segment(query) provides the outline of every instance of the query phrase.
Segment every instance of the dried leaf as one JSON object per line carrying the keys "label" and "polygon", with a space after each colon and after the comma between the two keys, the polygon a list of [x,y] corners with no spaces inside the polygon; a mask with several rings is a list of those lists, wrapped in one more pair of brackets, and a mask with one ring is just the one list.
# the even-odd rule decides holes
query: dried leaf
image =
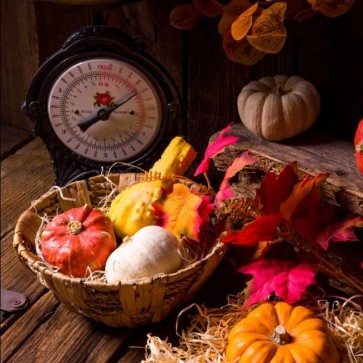
{"label": "dried leaf", "polygon": [[311,5],[313,9],[313,10],[318,11],[324,15],[328,17],[337,17],[344,14],[345,13],[350,10],[353,5],[355,1],[356,0],[307,0]]}
{"label": "dried leaf", "polygon": [[258,217],[253,221],[244,225],[242,229],[237,231],[233,230],[228,231],[221,237],[221,241],[225,243],[229,243],[241,245],[246,246],[253,246],[262,241],[271,241],[275,239],[277,231],[277,227],[280,222],[282,218],[282,215],[278,213]]}
{"label": "dried leaf", "polygon": [[275,213],[280,211],[280,204],[288,198],[292,191],[295,185],[298,181],[298,177],[296,172],[297,168],[297,163],[295,162],[285,166],[283,170],[277,175],[272,172],[267,173],[262,180],[260,188],[256,190],[256,196],[262,206],[262,211],[264,214]]}
{"label": "dried leaf", "polygon": [[317,236],[324,227],[333,220],[336,210],[335,206],[322,202],[322,197],[317,188],[313,188],[299,204],[291,218],[291,224],[295,230],[305,239],[313,243],[315,242]]}
{"label": "dried leaf", "polygon": [[235,158],[231,165],[227,169],[224,175],[224,177],[217,194],[215,198],[216,202],[226,199],[233,198],[234,194],[230,185],[229,184],[229,180],[234,176],[242,169],[246,166],[257,162],[257,159],[252,156],[246,151],[239,156],[240,157]]}
{"label": "dried leaf", "polygon": [[261,12],[260,16],[256,19],[252,27],[252,35],[247,35],[247,40],[253,47],[262,52],[272,54],[278,53],[282,48],[287,37],[287,31],[284,25],[284,22],[287,6],[285,2],[277,2]]}
{"label": "dried leaf", "polygon": [[288,199],[287,199],[281,204],[280,208],[281,214],[282,212],[285,219],[291,219],[294,214],[299,207],[302,201],[306,198],[313,188],[319,187],[327,178],[329,174],[320,174],[314,177],[308,176],[304,178],[304,180],[296,184],[291,194]]}
{"label": "dried leaf", "polygon": [[285,1],[287,5],[287,9],[286,16],[299,21],[304,20],[307,13],[309,17],[316,13],[311,7],[306,0],[285,0]]}
{"label": "dried leaf", "polygon": [[363,228],[363,217],[355,217],[357,218],[350,219],[335,223],[329,225],[321,231],[316,241],[324,250],[328,249],[330,242],[338,242],[355,241],[359,241],[359,240],[353,228],[354,227]]}
{"label": "dried leaf", "polygon": [[254,261],[256,261],[264,257],[270,248],[271,244],[271,242],[269,241],[260,241],[262,242],[258,242],[256,250],[255,249],[254,253],[251,258],[251,262]]}
{"label": "dried leaf", "polygon": [[220,15],[223,13],[224,7],[218,0],[193,0],[193,2],[195,6],[204,16],[209,17],[215,17]]}
{"label": "dried leaf", "polygon": [[199,10],[192,4],[180,4],[174,8],[171,12],[170,17],[170,24],[174,27],[180,30],[189,30],[193,29],[201,17],[203,16]]}
{"label": "dried leaf", "polygon": [[199,165],[194,175],[194,176],[198,176],[199,174],[204,173],[208,170],[210,161],[211,158],[220,153],[223,152],[226,147],[234,143],[239,139],[235,136],[224,136],[231,128],[231,124],[221,131],[217,139],[207,147],[202,161]]}
{"label": "dried leaf", "polygon": [[252,16],[256,11],[258,8],[258,3],[256,3],[246,10],[232,23],[231,28],[231,33],[233,38],[238,41],[243,39],[245,37],[252,26],[253,20]]}
{"label": "dried leaf", "polygon": [[227,4],[224,8],[223,14],[218,24],[218,30],[221,35],[223,35],[230,30],[232,24],[238,17],[238,16],[253,5],[251,1],[247,0],[233,0]]}
{"label": "dried leaf", "polygon": [[[207,200],[191,192],[187,186],[180,183],[175,184],[172,192],[164,197],[153,205],[161,221],[160,225],[170,231],[178,238],[182,235],[194,240],[199,241],[199,236],[200,226],[205,222],[199,213],[201,207]],[[203,218],[209,217],[205,210],[205,206],[203,206]]]}
{"label": "dried leaf", "polygon": [[265,53],[258,51],[256,48],[252,47],[250,43],[245,39],[238,41],[234,40],[232,36],[230,30],[224,34],[223,39],[223,49],[225,50],[227,58],[234,62],[240,63],[244,65],[250,66],[255,64],[262,59],[265,55]]}
{"label": "dried leaf", "polygon": [[315,278],[315,271],[310,265],[304,264],[299,264],[289,261],[270,259],[263,259],[242,267],[238,269],[239,273],[250,274],[254,276],[252,280],[249,284],[249,295],[244,307],[269,299],[269,295],[274,294],[286,302],[292,304],[302,299],[304,293],[307,287],[316,283]]}

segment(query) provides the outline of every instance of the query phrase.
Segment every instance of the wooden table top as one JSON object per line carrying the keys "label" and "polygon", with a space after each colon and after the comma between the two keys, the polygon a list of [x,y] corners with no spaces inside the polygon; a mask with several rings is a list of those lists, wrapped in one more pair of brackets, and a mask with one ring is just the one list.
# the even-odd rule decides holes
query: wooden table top
{"label": "wooden table top", "polygon": [[[237,273],[230,259],[224,259],[206,283],[194,298],[184,306],[182,306],[160,323],[141,326],[137,328],[111,328],[69,311],[65,306],[58,301],[50,291],[37,280],[33,273],[21,264],[12,246],[15,226],[22,212],[29,208],[30,204],[48,191],[54,184],[54,173],[48,153],[42,141],[36,138],[3,160],[1,166],[1,288],[25,294],[30,304],[25,310],[14,313],[1,312],[1,362],[71,362],[96,362],[141,362],[145,357],[145,350],[148,334],[169,340],[173,345],[178,345],[178,337],[176,333],[176,324],[180,311],[190,303],[203,304],[208,307],[220,307],[225,305],[229,294],[235,294],[243,290],[245,283],[243,275]],[[360,185],[363,180],[353,167],[353,160],[351,156],[347,163],[337,163],[337,158],[331,165],[344,166],[349,175],[357,176],[347,178],[332,175],[332,184],[335,189],[345,189],[339,183],[341,178],[351,183],[349,191],[353,196],[351,206],[360,211],[362,189],[357,183],[357,177]],[[261,143],[242,139],[222,160],[214,160],[217,168],[223,169],[226,158],[233,157],[235,151],[247,147],[262,156],[267,152],[277,159],[276,153],[286,155],[288,146],[276,145],[274,150],[270,145],[266,151]],[[308,151],[294,148],[294,152],[300,152],[316,166],[316,161],[311,155],[320,153],[314,151],[314,145]],[[188,315],[197,311],[182,316],[179,326],[179,330],[188,323]],[[340,150],[336,157],[342,158],[343,147],[328,143],[335,150]],[[352,145],[346,145],[348,155],[352,155]],[[330,160],[331,154],[325,150],[324,153]],[[235,133],[244,133],[236,127]],[[318,163],[323,169],[325,164]]]}
{"label": "wooden table top", "polygon": [[[30,206],[31,202],[39,198],[54,185],[54,175],[51,162],[43,142],[38,138],[27,144],[14,154],[10,155],[2,162],[1,169],[1,288],[25,294],[30,304],[25,310],[14,313],[1,312],[1,362],[90,362],[94,363],[115,362],[141,362],[145,357],[145,346],[148,334],[165,338],[178,345],[175,330],[177,317],[182,307],[160,323],[133,328],[111,328],[71,312],[56,299],[53,294],[38,281],[32,272],[23,266],[18,259],[12,245],[15,225],[22,212]],[[225,304],[225,298],[233,289],[229,290],[222,274],[216,271],[193,300],[200,303],[204,302],[208,306],[221,306]],[[243,279],[239,277],[237,285],[237,289],[242,289]],[[214,290],[217,283],[219,292],[217,297]]]}

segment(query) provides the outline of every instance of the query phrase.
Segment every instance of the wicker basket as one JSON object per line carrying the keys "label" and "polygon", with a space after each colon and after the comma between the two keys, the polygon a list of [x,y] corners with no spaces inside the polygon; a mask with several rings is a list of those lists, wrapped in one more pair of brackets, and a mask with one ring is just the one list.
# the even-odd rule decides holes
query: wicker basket
{"label": "wicker basket", "polygon": [[226,250],[226,246],[217,240],[211,247],[204,257],[172,274],[159,274],[152,278],[147,278],[131,283],[118,283],[110,284],[100,281],[70,277],[49,268],[36,253],[36,236],[42,223],[40,216],[45,214],[50,217],[67,210],[87,204],[97,206],[111,191],[114,182],[120,191],[133,182],[139,181],[143,174],[137,174],[127,173],[93,177],[85,181],[74,182],[61,189],[51,191],[43,196],[21,215],[16,226],[13,244],[20,261],[36,275],[40,282],[53,292],[56,298],[66,305],[72,311],[113,327],[119,327],[123,326],[132,327],[144,324],[159,322],[179,306],[191,299],[216,268],[221,260]]}

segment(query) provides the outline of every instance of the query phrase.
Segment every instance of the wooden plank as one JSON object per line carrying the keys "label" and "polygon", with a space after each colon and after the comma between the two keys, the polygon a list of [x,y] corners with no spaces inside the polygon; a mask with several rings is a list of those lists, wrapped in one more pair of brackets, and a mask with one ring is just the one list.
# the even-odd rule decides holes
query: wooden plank
{"label": "wooden plank", "polygon": [[2,335],[2,360],[9,362],[73,362],[104,362],[117,355],[122,347],[137,333],[137,329],[113,329],[94,322],[80,315],[74,314],[56,300],[51,292],[47,293],[32,305],[29,310]]}
{"label": "wooden plank", "polygon": [[[341,205],[343,208],[357,214],[363,215],[363,176],[357,169],[355,163],[354,148],[353,144],[335,138],[326,134],[311,130],[292,139],[280,142],[270,142],[259,138],[249,132],[241,123],[233,125],[229,134],[239,136],[239,140],[233,145],[227,148],[225,152],[217,156],[214,161],[218,169],[225,170],[231,161],[244,150],[248,150],[260,157],[262,165],[261,169],[266,171],[272,168],[281,168],[288,163],[297,161],[299,169],[303,174],[317,175],[319,173],[329,173],[330,175],[323,187],[326,197],[335,204]],[[215,140],[217,133],[211,137],[211,140]],[[242,188],[243,184],[239,183],[238,187]],[[250,184],[249,189],[253,191]]]}
{"label": "wooden plank", "polygon": [[7,125],[1,124],[1,160],[5,159],[9,155],[17,150],[30,141],[32,137],[30,133]]}
{"label": "wooden plank", "polygon": [[44,144],[38,137],[16,153],[10,156],[1,163],[1,209],[2,213],[1,224],[1,228],[2,234],[15,228],[15,223],[22,212],[29,208],[32,202],[41,196],[51,188],[54,184],[54,173],[50,159]]}
{"label": "wooden plank", "polygon": [[59,305],[60,303],[54,298],[52,293],[48,292],[31,306],[24,315],[13,324],[10,329],[4,332],[2,330],[2,360],[11,362],[22,361],[20,358],[18,361],[14,354],[23,348],[24,343],[31,337],[34,331],[52,315]]}
{"label": "wooden plank", "polygon": [[38,48],[37,33],[35,27],[35,20],[32,2],[25,0],[1,0],[1,95],[2,95],[0,120],[1,124],[5,124],[30,133],[32,129],[31,123],[22,112],[21,107],[25,99],[25,93],[33,74],[38,66]]}
{"label": "wooden plank", "polygon": [[126,4],[121,7],[104,10],[104,19],[106,24],[120,29],[131,35],[138,36],[144,43],[144,48],[145,52],[152,56],[166,68],[175,82],[180,92],[183,85],[182,73],[183,67],[183,33],[172,27],[169,22],[169,15],[174,6],[179,3],[177,0],[161,1],[145,0],[147,1],[135,1],[134,3]]}

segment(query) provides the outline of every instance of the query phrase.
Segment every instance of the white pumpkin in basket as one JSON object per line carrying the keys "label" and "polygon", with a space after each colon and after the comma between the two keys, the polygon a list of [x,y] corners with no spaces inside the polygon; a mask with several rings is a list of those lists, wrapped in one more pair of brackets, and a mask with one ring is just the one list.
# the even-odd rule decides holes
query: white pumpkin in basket
{"label": "white pumpkin in basket", "polygon": [[181,267],[182,258],[179,252],[179,241],[174,235],[163,227],[155,226],[147,226],[142,228],[130,237],[126,237],[122,243],[109,257],[106,263],[105,270],[106,279],[108,283],[114,283],[123,280],[130,280],[142,278],[149,278],[160,273],[172,273],[177,271]]}
{"label": "white pumpkin in basket", "polygon": [[260,137],[272,141],[278,141],[296,136],[311,127],[318,117],[320,110],[320,97],[318,92],[313,84],[298,76],[277,75],[272,77],[264,77],[256,81],[252,81],[242,88],[237,100],[238,111],[242,122],[251,132]]}

